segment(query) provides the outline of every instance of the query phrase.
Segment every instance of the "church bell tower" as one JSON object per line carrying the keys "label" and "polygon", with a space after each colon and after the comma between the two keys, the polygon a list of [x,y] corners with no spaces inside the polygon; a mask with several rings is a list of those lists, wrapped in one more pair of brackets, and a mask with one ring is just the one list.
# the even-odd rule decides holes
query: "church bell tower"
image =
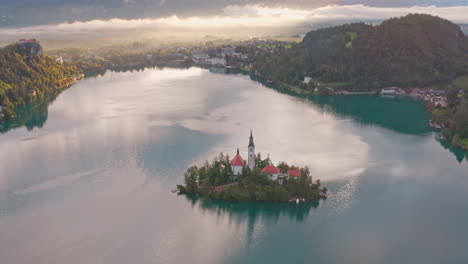
{"label": "church bell tower", "polygon": [[251,131],[250,138],[248,148],[248,166],[251,170],[255,169],[255,161],[256,157],[255,154],[255,146],[253,141],[252,130]]}

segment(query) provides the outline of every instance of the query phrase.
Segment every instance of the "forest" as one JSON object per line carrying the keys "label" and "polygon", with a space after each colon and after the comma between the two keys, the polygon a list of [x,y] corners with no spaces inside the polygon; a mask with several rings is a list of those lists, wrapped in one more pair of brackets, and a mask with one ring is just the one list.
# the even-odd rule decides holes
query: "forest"
{"label": "forest", "polygon": [[6,120],[15,117],[15,109],[19,106],[39,100],[49,93],[64,88],[71,83],[71,80],[81,73],[75,65],[57,62],[55,58],[47,56],[33,55],[20,44],[13,44],[0,49],[0,103],[2,115]]}
{"label": "forest", "polygon": [[262,57],[255,62],[255,67],[258,73],[266,79],[280,84],[284,84],[301,88],[301,84],[306,76],[325,83],[338,83],[347,90],[358,91],[367,91],[381,88],[386,86],[419,87],[450,84],[456,77],[468,74],[468,38],[457,25],[447,20],[428,15],[413,14],[403,17],[389,19],[376,26],[362,23],[349,24],[328,28],[319,29],[308,33],[302,42],[282,51],[279,55]]}

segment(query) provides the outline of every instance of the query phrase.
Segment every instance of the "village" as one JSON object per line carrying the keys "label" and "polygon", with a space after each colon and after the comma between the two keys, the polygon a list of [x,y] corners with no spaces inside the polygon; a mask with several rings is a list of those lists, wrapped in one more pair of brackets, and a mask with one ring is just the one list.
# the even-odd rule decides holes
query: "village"
{"label": "village", "polygon": [[186,43],[156,46],[136,42],[129,46],[119,46],[103,47],[92,49],[69,49],[53,50],[48,52],[49,55],[56,57],[58,61],[70,63],[84,62],[91,63],[96,63],[105,68],[136,66],[164,65],[169,66],[196,65],[203,67],[232,68],[239,68],[252,69],[252,63],[257,56],[269,56],[277,54],[282,50],[291,46],[291,42],[272,39],[267,39],[255,38],[250,40],[240,41],[219,40],[209,41],[203,43],[191,44]]}

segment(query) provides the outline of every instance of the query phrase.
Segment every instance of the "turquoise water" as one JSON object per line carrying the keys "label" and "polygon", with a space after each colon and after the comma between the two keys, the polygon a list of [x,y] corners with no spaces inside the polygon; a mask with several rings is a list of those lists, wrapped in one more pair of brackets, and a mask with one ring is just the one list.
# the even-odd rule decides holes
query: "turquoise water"
{"label": "turquoise water", "polygon": [[[427,125],[428,117],[423,103],[407,98],[383,98],[376,96],[321,97],[297,97],[268,88],[244,75],[215,74],[203,69],[152,69],[107,74],[79,82],[58,96],[50,105],[46,103],[25,109],[20,118],[3,125],[0,143],[0,263],[315,263],[465,263],[468,259],[468,165],[466,153],[437,140],[436,135]],[[194,197],[179,196],[170,192],[182,179],[181,175],[188,166],[202,163],[221,152],[233,155],[238,147],[246,158],[249,130],[253,129],[256,151],[270,156],[272,160],[309,166],[314,179],[321,179],[333,193],[328,200],[298,206],[289,204],[248,203],[234,204],[201,200]]]}

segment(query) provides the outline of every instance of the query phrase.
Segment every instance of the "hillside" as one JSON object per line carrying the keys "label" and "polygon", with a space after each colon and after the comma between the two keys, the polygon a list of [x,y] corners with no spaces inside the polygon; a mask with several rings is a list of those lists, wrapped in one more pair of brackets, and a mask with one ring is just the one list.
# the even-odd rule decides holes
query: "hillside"
{"label": "hillside", "polygon": [[468,38],[456,24],[440,18],[428,15],[413,14],[404,17],[389,19],[376,26],[372,26],[361,23],[345,25],[313,31],[308,33],[302,42],[274,57],[263,58],[257,61],[255,66],[258,72],[266,78],[278,82],[296,86],[300,84],[305,76],[309,76],[324,82],[338,82],[345,85],[348,90],[363,90],[378,89],[388,85],[407,86],[422,86],[448,84],[456,77],[468,73]]}
{"label": "hillside", "polygon": [[72,83],[79,71],[76,67],[70,64],[62,64],[58,62],[54,58],[47,56],[43,56],[41,44],[34,42],[17,43],[0,49],[0,119],[9,119],[15,117],[15,110],[17,106],[32,102],[44,97],[44,95],[50,92],[61,89]]}

